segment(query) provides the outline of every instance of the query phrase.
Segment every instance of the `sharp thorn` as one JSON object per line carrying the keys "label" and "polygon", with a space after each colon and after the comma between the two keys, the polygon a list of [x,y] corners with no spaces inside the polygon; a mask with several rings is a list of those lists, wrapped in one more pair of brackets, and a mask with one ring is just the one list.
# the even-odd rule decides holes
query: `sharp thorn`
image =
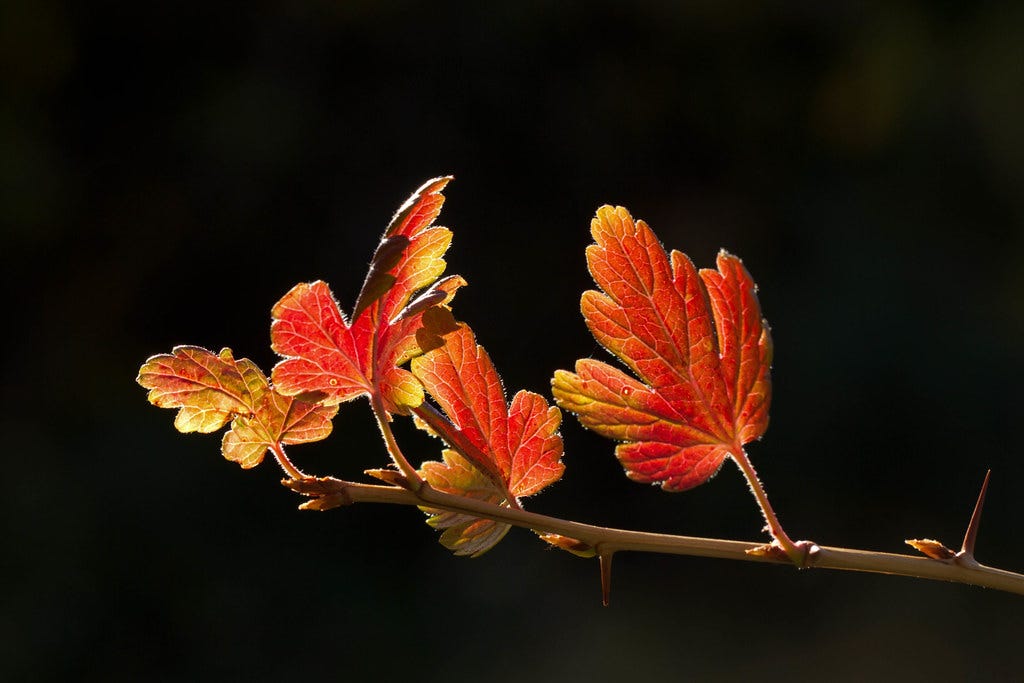
{"label": "sharp thorn", "polygon": [[606,608],[610,602],[611,578],[611,571],[613,554],[602,554],[599,555],[602,590],[602,603]]}
{"label": "sharp thorn", "polygon": [[968,555],[973,557],[978,529],[980,524],[980,520],[988,484],[990,478],[991,470],[988,470],[986,474],[971,518],[962,545],[961,554]]}

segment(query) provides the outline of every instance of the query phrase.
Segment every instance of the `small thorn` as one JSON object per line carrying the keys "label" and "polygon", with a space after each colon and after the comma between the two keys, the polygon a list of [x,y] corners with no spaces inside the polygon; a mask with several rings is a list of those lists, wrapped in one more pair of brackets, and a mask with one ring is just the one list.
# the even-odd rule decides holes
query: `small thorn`
{"label": "small thorn", "polygon": [[977,501],[964,538],[960,555],[967,555],[973,557],[974,553],[977,534],[980,523],[980,519],[991,472],[990,468],[986,473]]}
{"label": "small thorn", "polygon": [[603,553],[599,555],[602,589],[602,603],[606,608],[610,602],[611,578],[611,572],[613,553],[605,554]]}

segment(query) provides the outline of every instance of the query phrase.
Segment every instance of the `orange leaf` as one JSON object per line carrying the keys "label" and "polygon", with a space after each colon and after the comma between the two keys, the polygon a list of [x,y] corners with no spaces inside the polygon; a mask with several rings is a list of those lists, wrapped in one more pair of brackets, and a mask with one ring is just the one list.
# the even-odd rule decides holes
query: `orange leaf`
{"label": "orange leaf", "polygon": [[712,478],[729,455],[741,451],[744,444],[762,435],[767,427],[770,387],[771,340],[766,322],[762,319],[754,283],[739,259],[723,251],[718,255],[718,270],[696,270],[690,260],[678,250],[668,255],[644,221],[634,221],[625,208],[600,207],[590,229],[596,242],[587,249],[588,268],[601,290],[583,293],[581,311],[594,337],[633,371],[638,379],[603,362],[587,359],[577,361],[575,372],[557,371],[551,384],[557,405],[576,413],[583,425],[605,436],[622,442],[615,451],[631,480],[659,484],[668,491],[685,490]]}
{"label": "orange leaf", "polygon": [[[443,531],[439,542],[459,556],[477,557],[496,545],[510,529],[508,524],[461,513],[423,508],[428,515],[427,521],[430,526]],[[506,502],[505,492],[455,451],[446,448],[442,454],[443,462],[424,462],[419,472],[432,487],[443,492],[483,501],[498,505]]]}
{"label": "orange leaf", "polygon": [[[436,337],[453,329],[453,325],[437,327],[433,337],[423,334],[424,322],[439,319],[429,314],[448,302],[464,281],[458,275],[436,281],[446,266],[443,257],[452,239],[449,229],[432,225],[444,201],[441,191],[451,178],[445,177],[428,181],[401,207],[392,220],[374,256],[369,273],[358,298],[352,322],[347,320],[324,281],[298,284],[273,307],[272,348],[284,358],[273,370],[273,379],[280,392],[290,395],[314,394],[329,406],[363,395],[380,398],[388,412],[402,412],[423,402],[422,385],[407,371],[397,367],[428,349],[420,341],[430,338],[436,346]],[[413,301],[414,293],[426,289]]]}
{"label": "orange leaf", "polygon": [[262,372],[248,359],[234,359],[230,349],[225,348],[218,354],[197,346],[177,346],[171,353],[153,356],[143,365],[137,379],[139,384],[150,390],[148,398],[157,407],[180,408],[174,424],[180,432],[213,432],[232,422],[231,429],[223,436],[222,449],[223,456],[245,468],[254,467],[262,461],[266,452],[278,443],[291,444],[310,442],[326,438],[331,433],[331,420],[337,412],[337,407],[326,407],[275,392]]}
{"label": "orange leaf", "polygon": [[[535,393],[520,390],[507,404],[500,379],[485,350],[477,344],[469,327],[461,324],[458,329],[447,336],[445,345],[413,360],[410,369],[451,420],[435,419],[430,411],[417,411],[430,428],[460,452],[446,451],[443,462],[425,462],[420,472],[430,484],[445,491],[486,499],[499,504],[519,507],[518,499],[535,494],[561,477],[564,470],[561,438],[557,431],[560,424],[560,412]],[[449,537],[441,540],[447,546],[469,544],[479,554],[497,543],[504,534],[474,518],[474,525],[460,519],[450,524],[448,517],[430,523],[449,529]]]}

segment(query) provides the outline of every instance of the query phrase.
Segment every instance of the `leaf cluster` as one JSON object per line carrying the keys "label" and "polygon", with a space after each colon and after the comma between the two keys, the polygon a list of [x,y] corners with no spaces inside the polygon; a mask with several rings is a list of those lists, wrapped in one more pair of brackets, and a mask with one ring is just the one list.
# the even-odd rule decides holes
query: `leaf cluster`
{"label": "leaf cluster", "polygon": [[[443,277],[452,231],[437,225],[449,176],[427,181],[400,206],[385,229],[348,316],[325,281],[297,283],[271,308],[271,347],[281,358],[268,377],[250,360],[192,345],[148,358],[137,378],[155,406],[179,409],[174,425],[180,432],[216,432],[231,423],[222,440],[222,456],[246,469],[257,466],[269,452],[289,477],[283,483],[306,498],[303,509],[325,510],[363,500],[417,505],[440,535],[440,542],[457,555],[478,556],[495,546],[514,524],[535,530],[546,543],[583,557],[600,557],[606,602],[612,554],[622,550],[674,552],[946,578],[1024,592],[1024,577],[980,566],[973,557],[981,498],[959,554],[932,540],[908,541],[928,558],[866,554],[791,540],[778,520],[744,447],[767,430],[771,397],[772,342],[752,277],[738,258],[722,250],[715,268],[698,269],[682,251],[667,252],[649,226],[622,207],[601,206],[590,224],[594,243],[586,249],[587,265],[598,289],[583,292],[580,311],[594,338],[622,364],[581,358],[572,370],[556,370],[551,385],[554,405],[537,393],[521,390],[508,397],[498,371],[468,324],[455,319],[450,303],[465,281],[457,274]],[[575,414],[583,426],[616,442],[615,454],[629,479],[679,492],[705,483],[730,459],[742,470],[765,520],[770,542],[760,546],[730,541],[668,537],[594,527],[526,512],[523,501],[562,478],[561,408]],[[291,462],[284,447],[326,439],[340,404],[366,397],[380,428],[388,459],[384,466],[365,470],[384,486],[306,475]],[[391,426],[394,419],[408,419],[442,441],[437,458],[414,465],[403,452]]]}

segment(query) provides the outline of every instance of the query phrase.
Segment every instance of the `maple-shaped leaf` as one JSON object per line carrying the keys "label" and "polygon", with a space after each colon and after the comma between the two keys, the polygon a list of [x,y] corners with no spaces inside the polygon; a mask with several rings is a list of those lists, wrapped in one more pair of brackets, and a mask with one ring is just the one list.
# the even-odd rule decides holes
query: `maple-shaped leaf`
{"label": "maple-shaped leaf", "polygon": [[363,395],[380,398],[386,411],[403,413],[422,402],[424,396],[421,384],[399,365],[439,344],[443,335],[454,329],[455,322],[444,306],[464,282],[458,275],[437,281],[446,266],[443,256],[452,241],[449,229],[432,225],[444,201],[441,191],[450,180],[449,176],[428,181],[406,201],[392,219],[373,258],[369,272],[356,302],[351,323],[343,314],[327,284],[321,281],[296,285],[272,308],[272,349],[285,358],[273,369],[272,378],[279,391],[289,395],[314,394],[324,405],[334,405]]}
{"label": "maple-shaped leaf", "polygon": [[[447,337],[444,345],[412,361],[411,370],[434,400],[441,406],[451,422],[438,419],[429,411],[418,411],[417,415],[455,450],[445,450],[443,462],[425,462],[419,472],[431,486],[446,492],[475,498],[506,506],[519,506],[518,499],[535,494],[561,477],[565,467],[560,460],[563,448],[559,433],[560,411],[539,395],[525,390],[518,391],[507,403],[500,378],[485,350],[477,344],[469,327],[461,325]],[[440,541],[460,554],[478,555],[493,546],[505,535],[508,524],[431,510],[431,525],[447,530]]]}
{"label": "maple-shaped leaf", "polygon": [[587,248],[588,268],[601,291],[585,291],[580,306],[588,327],[598,341],[633,371],[639,379],[598,360],[578,360],[574,372],[557,371],[551,384],[557,405],[576,414],[585,427],[622,442],[615,451],[631,480],[659,484],[667,491],[685,490],[705,482],[717,472],[727,456],[742,457],[742,445],[761,436],[767,427],[770,389],[771,342],[767,323],[762,319],[754,283],[739,259],[723,251],[717,258],[718,270],[696,270],[688,257],[677,250],[668,255],[644,221],[634,221],[625,208],[603,206],[592,222],[591,231],[596,243]]}
{"label": "maple-shaped leaf", "polygon": [[294,444],[322,440],[330,434],[337,409],[279,394],[270,385],[266,377],[252,361],[244,358],[236,360],[227,347],[218,354],[197,346],[176,346],[171,353],[152,356],[141,368],[137,382],[149,390],[148,400],[158,407],[180,408],[174,426],[181,432],[215,432],[231,421],[231,428],[222,439],[223,456],[247,469],[262,462],[267,450],[278,444]]}

